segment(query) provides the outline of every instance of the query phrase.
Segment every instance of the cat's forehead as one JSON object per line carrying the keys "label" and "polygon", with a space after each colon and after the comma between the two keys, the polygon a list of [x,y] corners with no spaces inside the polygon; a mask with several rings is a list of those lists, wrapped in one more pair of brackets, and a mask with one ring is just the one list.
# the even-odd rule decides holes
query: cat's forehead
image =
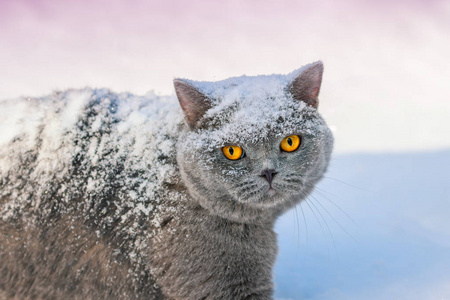
{"label": "cat's forehead", "polygon": [[239,109],[230,115],[221,115],[217,112],[216,118],[225,118],[222,121],[222,126],[212,131],[219,141],[231,143],[236,142],[245,144],[248,142],[255,143],[266,142],[268,138],[273,138],[286,136],[294,134],[305,134],[316,135],[324,125],[323,120],[316,111],[301,102],[296,103],[292,100],[286,100],[288,103],[284,106],[271,106],[255,105]]}
{"label": "cat's forehead", "polygon": [[213,102],[213,106],[226,106],[230,105],[234,102],[238,101],[243,104],[248,102],[252,103],[256,100],[263,100],[268,97],[275,98],[283,97],[286,93],[286,90],[293,76],[291,74],[287,75],[270,75],[248,76],[233,77],[220,81],[213,82],[201,81],[194,81],[188,80],[189,84],[197,88]]}
{"label": "cat's forehead", "polygon": [[240,122],[252,123],[256,122],[260,123],[270,118],[274,118],[286,114],[286,110],[288,110],[294,106],[298,110],[302,104],[294,100],[288,91],[291,75],[261,75],[259,76],[245,76],[235,77],[216,82],[198,82],[192,81],[189,83],[197,88],[211,100],[213,106],[206,112],[205,116],[210,118],[219,117],[233,118],[235,122]]}

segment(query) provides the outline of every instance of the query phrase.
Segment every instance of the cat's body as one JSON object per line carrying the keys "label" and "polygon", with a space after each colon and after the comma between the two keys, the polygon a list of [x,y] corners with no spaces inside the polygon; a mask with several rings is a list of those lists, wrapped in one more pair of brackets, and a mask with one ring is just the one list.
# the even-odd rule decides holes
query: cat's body
{"label": "cat's body", "polygon": [[[175,89],[185,117],[174,99],[153,96],[137,97],[127,94],[118,95],[104,90],[73,90],[40,99],[24,99],[2,102],[3,119],[0,123],[0,212],[0,297],[15,299],[272,299],[272,270],[277,250],[273,224],[279,215],[305,197],[324,173],[329,161],[332,145],[332,134],[316,110],[322,72],[321,62],[304,67],[287,76],[238,77],[215,83],[175,80]],[[280,146],[288,136],[299,136],[301,143],[294,152],[283,151]],[[242,155],[234,159],[226,158],[224,149],[229,146],[236,151],[242,148]]]}

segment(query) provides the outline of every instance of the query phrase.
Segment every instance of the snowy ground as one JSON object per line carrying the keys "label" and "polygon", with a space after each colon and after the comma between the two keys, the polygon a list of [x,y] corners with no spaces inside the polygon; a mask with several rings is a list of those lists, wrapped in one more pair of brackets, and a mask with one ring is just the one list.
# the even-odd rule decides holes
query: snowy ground
{"label": "snowy ground", "polygon": [[363,299],[367,300],[376,299],[441,300],[450,299],[450,150],[441,152],[390,154],[354,154],[335,157],[326,178],[320,184],[316,192],[307,202],[297,207],[297,216],[294,210],[286,213],[276,225],[280,248],[278,261],[275,269],[276,299],[342,300]]}

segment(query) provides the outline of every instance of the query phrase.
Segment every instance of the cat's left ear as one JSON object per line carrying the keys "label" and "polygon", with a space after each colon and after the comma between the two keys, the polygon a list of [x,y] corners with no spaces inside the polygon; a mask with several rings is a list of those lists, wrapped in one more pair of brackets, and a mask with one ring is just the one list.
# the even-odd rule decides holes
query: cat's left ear
{"label": "cat's left ear", "polygon": [[174,85],[177,96],[181,107],[184,113],[186,121],[191,128],[196,128],[199,124],[200,120],[208,109],[211,108],[211,103],[210,99],[196,88],[187,83],[187,82],[180,79],[174,79]]}
{"label": "cat's left ear", "polygon": [[289,86],[289,90],[295,100],[303,101],[307,104],[317,109],[319,104],[318,97],[321,85],[324,67],[321,61],[316,62],[303,67],[300,74],[293,80]]}

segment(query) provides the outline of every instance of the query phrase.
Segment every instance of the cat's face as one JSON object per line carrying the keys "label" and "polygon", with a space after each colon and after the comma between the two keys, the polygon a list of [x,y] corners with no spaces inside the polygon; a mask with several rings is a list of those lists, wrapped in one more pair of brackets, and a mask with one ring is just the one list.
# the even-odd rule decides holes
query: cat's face
{"label": "cat's face", "polygon": [[[180,82],[196,88],[188,94],[204,111],[191,118],[186,114],[187,125],[178,142],[177,158],[183,179],[192,197],[212,213],[228,218],[246,222],[278,214],[297,203],[307,195],[326,170],[332,149],[333,138],[326,124],[317,111],[317,99],[318,89],[312,91],[316,102],[308,102],[308,96],[304,96],[302,101],[295,99],[295,88],[308,89],[308,86],[293,87],[293,82],[306,72],[301,69],[296,74],[288,76],[265,76],[233,78],[219,83],[196,83]],[[177,93],[183,108],[184,96],[178,85]],[[320,87],[320,81],[310,83]]]}

